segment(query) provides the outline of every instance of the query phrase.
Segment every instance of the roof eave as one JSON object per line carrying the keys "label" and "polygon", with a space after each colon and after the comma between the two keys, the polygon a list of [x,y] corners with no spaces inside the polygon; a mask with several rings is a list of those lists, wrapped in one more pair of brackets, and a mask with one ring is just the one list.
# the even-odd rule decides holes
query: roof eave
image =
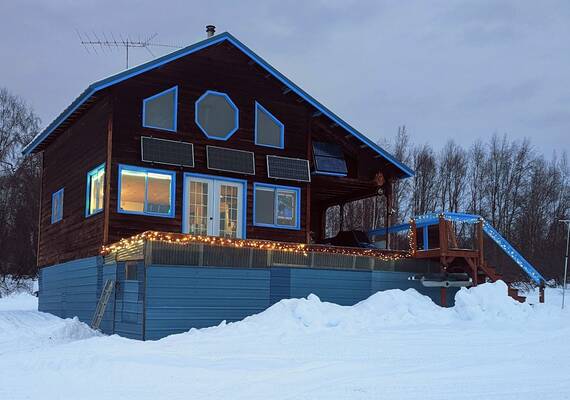
{"label": "roof eave", "polygon": [[231,43],[239,49],[303,99],[376,152],[399,169],[405,178],[414,176],[414,171],[406,165],[397,160],[389,153],[355,129],[342,119],[299,87],[228,32],[224,32],[217,35],[130,69],[96,82],[91,85],[44,130],[33,139],[29,144],[25,146],[22,152],[25,156],[31,153],[79,107],[95,93],[105,88],[190,54],[194,52],[226,40]]}

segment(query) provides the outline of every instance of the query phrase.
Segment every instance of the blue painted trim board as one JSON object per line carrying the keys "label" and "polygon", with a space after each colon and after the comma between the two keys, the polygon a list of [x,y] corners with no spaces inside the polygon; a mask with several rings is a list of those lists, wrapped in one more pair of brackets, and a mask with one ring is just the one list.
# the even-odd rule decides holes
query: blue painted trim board
{"label": "blue painted trim board", "polygon": [[411,168],[400,162],[393,156],[347,123],[296,85],[228,32],[224,32],[212,37],[156,59],[107,78],[93,83],[77,98],[43,131],[34,138],[23,150],[24,155],[28,155],[54,131],[63,122],[95,93],[108,87],[123,81],[200,50],[225,41],[230,43],[247,55],[262,68],[318,110],[391,163],[395,165],[407,177],[413,176],[414,172]]}

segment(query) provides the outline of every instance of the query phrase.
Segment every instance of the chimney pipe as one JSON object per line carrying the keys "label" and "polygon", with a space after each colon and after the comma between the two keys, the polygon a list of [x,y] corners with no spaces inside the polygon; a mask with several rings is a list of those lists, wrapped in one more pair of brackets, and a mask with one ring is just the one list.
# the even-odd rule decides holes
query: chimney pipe
{"label": "chimney pipe", "polygon": [[207,25],[206,28],[207,38],[213,37],[215,33],[215,26],[213,25]]}

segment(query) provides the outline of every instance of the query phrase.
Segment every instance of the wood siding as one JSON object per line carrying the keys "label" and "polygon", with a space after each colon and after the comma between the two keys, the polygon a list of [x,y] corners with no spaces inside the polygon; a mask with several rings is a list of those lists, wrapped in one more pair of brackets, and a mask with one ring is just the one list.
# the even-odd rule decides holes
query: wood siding
{"label": "wood siding", "polygon": [[[106,161],[107,124],[110,108],[108,102],[103,99],[83,115],[83,117],[56,139],[43,153],[42,188],[41,192],[40,235],[38,253],[38,266],[44,266],[64,262],[73,259],[97,255],[103,243],[103,212],[87,218],[85,217],[87,172]],[[52,194],[64,187],[63,219],[57,223],[51,224]]]}
{"label": "wood siding", "polygon": [[[248,58],[232,46],[223,44],[202,51],[126,81],[113,88],[114,107],[111,193],[110,202],[109,243],[148,230],[182,232],[183,172],[198,173],[247,180],[246,237],[296,242],[306,242],[307,184],[298,182],[267,178],[266,155],[271,154],[299,158],[307,158],[308,110],[307,106],[283,95],[282,87],[253,68]],[[175,218],[167,218],[117,213],[118,164],[125,164],[177,171]],[[301,230],[258,227],[253,226],[253,182],[260,182],[301,187]],[[195,102],[207,89],[227,93],[239,110],[239,129],[226,141],[208,139],[195,123]],[[183,168],[141,162],[140,139],[142,135],[194,143],[195,168]],[[142,100],[146,98],[178,84],[178,132],[170,132],[142,127]],[[206,169],[206,145],[211,145],[255,152],[255,177]],[[254,145],[255,100],[260,103],[285,125],[285,150]]]}

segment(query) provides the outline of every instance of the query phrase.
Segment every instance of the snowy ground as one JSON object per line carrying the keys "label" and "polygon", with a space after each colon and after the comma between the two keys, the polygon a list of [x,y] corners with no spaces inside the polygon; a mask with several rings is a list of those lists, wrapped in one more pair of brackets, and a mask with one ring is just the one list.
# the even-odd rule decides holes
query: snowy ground
{"label": "snowy ground", "polygon": [[554,289],[547,292],[547,304],[534,306],[516,303],[506,296],[506,289],[501,282],[459,292],[455,308],[442,309],[413,290],[379,293],[351,308],[321,302],[315,297],[282,301],[266,311],[240,322],[173,336],[154,342],[142,342],[97,334],[77,320],[65,320],[36,311],[36,299],[25,293],[0,299],[0,399],[269,399],[541,399],[570,399],[570,311],[560,312],[560,293]]}

